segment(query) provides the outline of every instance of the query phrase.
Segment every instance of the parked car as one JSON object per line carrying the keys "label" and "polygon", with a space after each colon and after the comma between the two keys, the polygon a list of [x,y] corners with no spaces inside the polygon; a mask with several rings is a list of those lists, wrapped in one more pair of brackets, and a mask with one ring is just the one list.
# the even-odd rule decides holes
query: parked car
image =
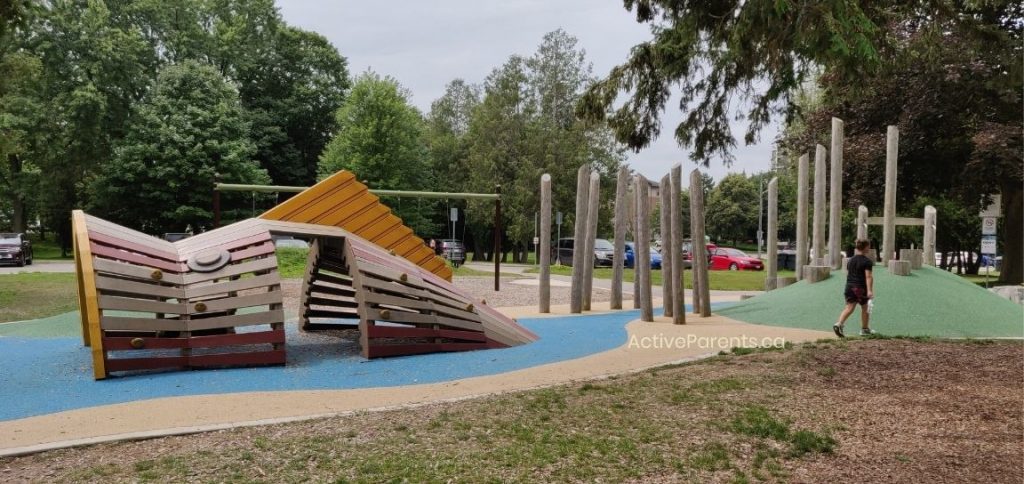
{"label": "parked car", "polygon": [[[611,242],[605,239],[595,239],[594,250],[594,267],[608,267],[612,266],[614,247]],[[571,266],[573,262],[574,238],[564,238],[559,240],[557,246],[552,252],[552,260],[562,265]]]}
{"label": "parked car", "polygon": [[22,233],[0,233],[0,263],[13,263],[20,267],[32,264],[34,259],[32,246],[26,235]]}
{"label": "parked car", "polygon": [[718,247],[708,252],[711,256],[710,263],[710,270],[755,270],[759,271],[764,269],[763,262],[759,259],[752,257],[737,249],[733,248],[728,248]]}
{"label": "parked car", "polygon": [[[685,240],[682,245],[683,259],[685,261],[692,261],[692,241],[689,240]],[[706,252],[710,258],[711,251],[718,248],[715,244],[709,242],[710,243],[706,243]]]}
{"label": "parked car", "polygon": [[[633,269],[635,261],[635,246],[634,242],[627,241],[625,244],[624,267]],[[651,265],[651,269],[658,270],[662,269],[662,257],[660,253],[652,247],[650,253]]]}
{"label": "parked car", "polygon": [[440,241],[441,247],[441,255],[452,263],[453,267],[458,267],[464,263],[466,257],[465,248],[462,242],[455,239],[444,239]]}

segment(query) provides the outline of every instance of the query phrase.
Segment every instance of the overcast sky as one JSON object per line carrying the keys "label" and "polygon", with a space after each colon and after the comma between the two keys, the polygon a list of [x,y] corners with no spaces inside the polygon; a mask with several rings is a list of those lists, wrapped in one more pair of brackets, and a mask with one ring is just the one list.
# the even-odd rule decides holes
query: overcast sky
{"label": "overcast sky", "polygon": [[[370,68],[379,73],[394,77],[413,94],[413,103],[426,114],[433,100],[441,96],[447,83],[456,78],[480,84],[488,74],[513,54],[532,55],[545,33],[561,28],[577,38],[597,76],[603,76],[614,66],[625,60],[631,47],[650,38],[648,27],[637,23],[631,13],[625,10],[621,0],[429,0],[393,0],[389,2],[301,0],[277,0],[282,14],[289,24],[321,33],[348,59],[350,72],[356,75]],[[672,100],[662,118],[662,136],[650,147],[638,153],[630,153],[627,162],[650,179],[659,180],[674,163],[683,162],[686,172],[694,167],[686,150],[680,148],[671,135],[681,117]],[[751,173],[766,170],[770,163],[771,145],[778,129],[774,125],[764,130],[757,145],[743,146],[744,123],[734,123],[733,130],[738,142],[733,167],[727,168],[719,161],[712,162],[710,173],[717,179],[730,171]]]}

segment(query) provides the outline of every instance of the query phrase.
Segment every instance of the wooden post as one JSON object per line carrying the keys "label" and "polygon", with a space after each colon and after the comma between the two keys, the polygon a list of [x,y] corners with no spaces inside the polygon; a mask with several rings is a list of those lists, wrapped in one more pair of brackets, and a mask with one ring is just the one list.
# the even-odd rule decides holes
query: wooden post
{"label": "wooden post", "polygon": [[766,290],[773,290],[777,287],[778,272],[777,267],[778,245],[778,181],[777,177],[773,177],[769,183],[768,188],[768,206],[767,225],[768,235],[767,239],[768,243],[767,250],[767,271]]}
{"label": "wooden post", "polygon": [[812,228],[812,248],[813,256],[809,265],[821,265],[821,261],[825,259],[825,251],[824,232],[826,221],[825,199],[827,178],[826,175],[826,150],[822,145],[817,144],[814,168],[815,183],[814,181],[814,204]]}
{"label": "wooden post", "polygon": [[[640,283],[641,321],[653,322],[653,304],[651,290],[650,267],[650,260],[649,253],[650,249],[649,210],[649,182],[641,175],[636,175],[637,194],[637,209],[638,229],[635,244],[635,257],[634,262],[637,272],[636,276]],[[648,257],[642,257],[645,253]]]}
{"label": "wooden post", "polygon": [[869,214],[868,208],[861,204],[858,208],[856,238],[859,240],[867,239],[868,218]]}
{"label": "wooden post", "polygon": [[629,180],[629,168],[624,165],[619,168],[617,177],[614,216],[614,241],[613,272],[610,307],[612,309],[622,309],[624,260],[625,248],[625,238],[627,229],[628,209],[627,195]]}
{"label": "wooden post", "polygon": [[694,269],[698,278],[698,287],[694,293],[695,299],[700,298],[700,315],[707,318],[711,315],[709,282],[708,277],[708,256],[705,241],[705,217],[703,191],[701,183],[701,173],[695,169],[691,174],[691,197],[695,198],[696,202],[695,206],[696,210],[691,215],[691,223],[696,224],[698,242],[692,244]]}
{"label": "wooden post", "polygon": [[800,156],[798,164],[798,173],[796,235],[796,258],[795,267],[797,280],[802,279],[802,267],[808,263],[808,215],[809,157],[806,153]]}
{"label": "wooden post", "polygon": [[936,232],[937,214],[936,210],[933,206],[929,205],[924,208],[923,247],[923,265],[934,266],[935,262]]}
{"label": "wooden post", "polygon": [[[692,312],[695,314],[700,314],[702,300],[699,295],[700,281],[699,272],[696,265],[696,258],[693,253],[697,244],[695,242],[691,242],[691,277],[692,283],[691,298]],[[697,197],[693,196],[693,178],[694,174],[691,172],[689,181],[690,185],[689,210],[691,215],[690,220],[690,241],[696,241],[703,237],[698,237],[699,229],[695,221],[694,214],[697,214]]]}
{"label": "wooden post", "polygon": [[577,176],[577,194],[574,224],[573,257],[570,303],[570,313],[581,313],[583,308],[583,295],[585,271],[583,267],[585,263],[583,241],[586,236],[587,211],[589,202],[589,180],[590,169],[589,165],[585,164],[579,168]]}
{"label": "wooden post", "polygon": [[888,126],[886,152],[886,162],[883,223],[883,239],[881,259],[883,265],[887,265],[894,255],[895,245],[896,194],[897,186],[897,167],[899,132],[897,126]]}
{"label": "wooden post", "polygon": [[677,163],[670,169],[671,203],[671,215],[670,220],[672,237],[671,250],[673,254],[672,265],[672,318],[673,324],[685,324],[685,274],[682,257],[683,231],[682,212],[683,208],[681,195],[682,185],[682,166]]}
{"label": "wooden post", "polygon": [[550,313],[550,254],[552,201],[551,200],[551,177],[548,173],[541,176],[540,190],[541,200],[539,254],[540,275],[539,286],[539,313]]}
{"label": "wooden post", "polygon": [[591,310],[594,263],[595,241],[597,233],[598,215],[600,192],[600,175],[594,170],[590,175],[589,183],[586,234],[585,241],[586,245],[587,263],[583,266],[586,270],[583,283],[583,310]]}
{"label": "wooden post", "polygon": [[672,229],[671,220],[672,208],[671,201],[672,189],[670,176],[666,174],[660,181],[660,230],[662,241],[662,286],[664,317],[673,317],[673,287],[672,282],[674,275],[672,271],[672,258],[674,254],[672,250]]}
{"label": "wooden post", "polygon": [[842,267],[841,243],[841,237],[842,175],[844,132],[844,122],[838,118],[832,117],[831,145],[830,190],[829,243],[829,264],[835,271]]}
{"label": "wooden post", "polygon": [[495,201],[495,209],[494,226],[495,226],[494,237],[494,291],[500,291],[500,263],[502,255],[501,241],[502,235],[501,204],[500,193],[501,195],[501,186],[496,184],[495,193],[499,196]]}
{"label": "wooden post", "polygon": [[[634,242],[634,253],[637,249],[636,242],[641,226],[640,220],[638,214],[640,203],[640,198],[639,189],[634,176],[634,182],[632,186],[631,207],[631,224]],[[638,310],[641,306],[640,301],[641,290],[640,292],[640,280],[636,263],[634,261],[633,292],[633,308]]]}

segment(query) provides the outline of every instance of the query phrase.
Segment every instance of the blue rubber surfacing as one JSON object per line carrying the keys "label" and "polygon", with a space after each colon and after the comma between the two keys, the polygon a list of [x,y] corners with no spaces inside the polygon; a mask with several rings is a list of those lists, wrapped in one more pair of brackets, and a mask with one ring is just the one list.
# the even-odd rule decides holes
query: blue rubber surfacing
{"label": "blue rubber surfacing", "polygon": [[357,348],[350,341],[323,335],[299,334],[294,324],[288,324],[287,366],[180,371],[129,375],[95,381],[92,376],[91,354],[78,337],[37,338],[14,336],[0,337],[0,421],[89,407],[165,397],[243,392],[372,388],[434,383],[502,373],[582,357],[616,348],[627,341],[626,323],[639,318],[639,309],[601,314],[519,319],[519,323],[541,336],[537,342],[510,348],[421,355],[367,360],[359,356]]}

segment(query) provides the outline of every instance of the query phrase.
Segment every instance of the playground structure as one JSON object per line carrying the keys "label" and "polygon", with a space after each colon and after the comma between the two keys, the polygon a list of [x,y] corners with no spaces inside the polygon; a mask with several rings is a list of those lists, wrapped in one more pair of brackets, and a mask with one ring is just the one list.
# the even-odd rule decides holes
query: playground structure
{"label": "playground structure", "polygon": [[291,235],[312,239],[300,303],[300,326],[302,330],[359,329],[362,356],[369,358],[446,351],[457,351],[514,346],[537,340],[536,335],[450,284],[451,270],[352,174],[342,171],[254,219],[250,219],[172,243],[75,211],[73,217],[75,259],[84,344],[91,347],[95,379],[104,379],[114,372],[157,369],[286,364],[285,337],[281,287],[272,235]]}

